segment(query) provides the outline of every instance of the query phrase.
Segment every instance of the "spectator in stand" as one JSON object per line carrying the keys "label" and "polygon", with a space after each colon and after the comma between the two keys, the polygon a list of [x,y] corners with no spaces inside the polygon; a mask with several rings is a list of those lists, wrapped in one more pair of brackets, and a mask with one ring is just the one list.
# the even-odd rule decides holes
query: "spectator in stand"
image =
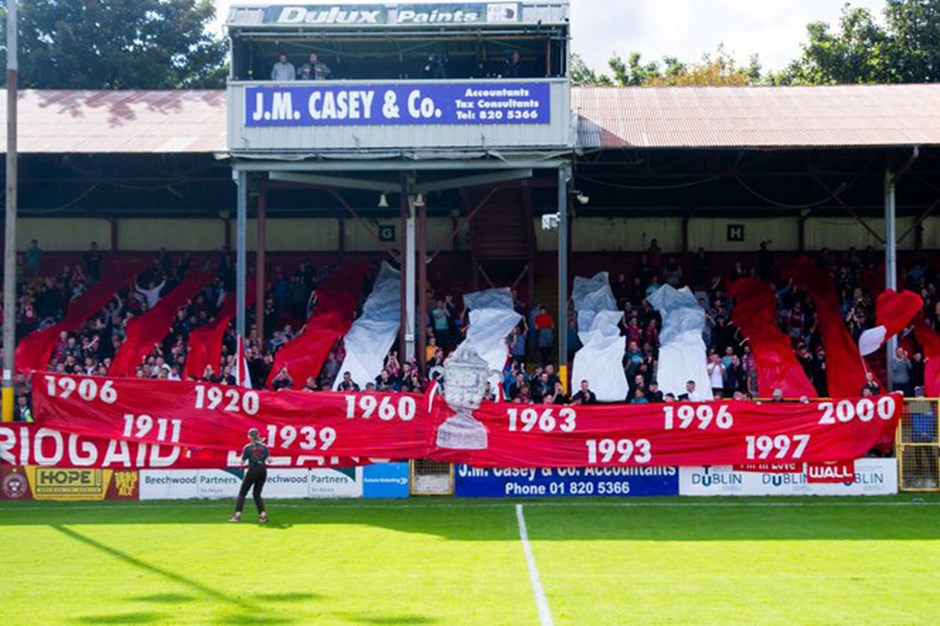
{"label": "spectator in stand", "polygon": [[32,423],[33,421],[32,409],[29,405],[29,398],[24,394],[17,396],[17,402],[14,415],[14,422]]}
{"label": "spectator in stand", "polygon": [[275,377],[272,381],[272,386],[274,390],[279,391],[283,389],[291,389],[293,386],[293,380],[289,373],[287,366],[282,366]]}
{"label": "spectator in stand", "polygon": [[562,383],[559,381],[555,383],[554,394],[551,401],[551,404],[560,405],[564,405],[571,403],[566,393],[565,395],[564,389]]}
{"label": "spectator in stand", "polygon": [[443,300],[437,300],[434,307],[430,312],[434,334],[437,341],[437,345],[444,349],[448,349],[451,344],[449,335],[450,323],[449,312],[445,306]]}
{"label": "spectator in stand", "polygon": [[554,387],[549,380],[547,373],[543,371],[536,380],[531,384],[533,397],[540,400],[547,395],[554,395]]}
{"label": "spectator in stand", "polygon": [[330,67],[320,61],[316,52],[310,52],[308,62],[302,65],[299,72],[299,80],[314,80],[318,81],[327,80],[332,74]]}
{"label": "spectator in stand", "polygon": [[630,297],[631,287],[624,272],[620,272],[617,277],[616,281],[611,286],[611,290],[617,304],[618,308],[622,309],[624,305]]}
{"label": "spectator in stand", "polygon": [[101,278],[101,254],[98,250],[98,246],[97,242],[92,241],[90,247],[82,259],[85,265],[85,272],[88,276],[89,282],[94,283],[98,282]]}
{"label": "spectator in stand", "polygon": [[725,370],[726,382],[723,397],[730,397],[735,394],[747,391],[747,373],[744,368],[741,359],[735,354],[731,359],[731,365]]}
{"label": "spectator in stand", "polygon": [[28,279],[32,279],[40,274],[41,263],[42,259],[42,250],[39,248],[37,239],[32,239],[29,247],[25,253],[26,266],[25,264],[26,276]]}
{"label": "spectator in stand", "polygon": [[527,71],[525,66],[522,62],[519,50],[513,49],[508,56],[505,62],[502,74],[503,78],[522,78],[527,76]]}
{"label": "spectator in stand", "polygon": [[147,287],[143,288],[139,286],[136,280],[132,283],[134,292],[142,298],[147,310],[152,309],[159,301],[161,291],[166,284],[166,278],[158,284],[151,280],[147,283]]}
{"label": "spectator in stand", "polygon": [[509,348],[511,357],[513,361],[524,366],[526,362],[526,340],[525,321],[523,320],[520,324],[514,327],[508,341]]}
{"label": "spectator in stand", "polygon": [[[925,364],[922,352],[916,350],[911,357],[911,370],[910,374],[911,380],[911,386],[914,390],[919,389],[923,390],[925,383]],[[922,395],[924,393],[918,394],[915,391],[915,395]]]}
{"label": "spectator in stand", "polygon": [[[652,278],[658,274],[658,266],[654,266],[650,261],[649,252],[641,254],[635,271],[635,276],[638,279],[643,290],[645,290],[652,280]],[[657,254],[661,256],[661,252]]]}
{"label": "spectator in stand", "polygon": [[577,316],[572,312],[568,316],[567,341],[567,346],[568,362],[572,362],[574,358],[575,353],[583,347],[577,327]]}
{"label": "spectator in stand", "polygon": [[664,397],[662,392],[659,388],[657,380],[650,380],[646,394],[647,402],[654,403],[660,403],[664,401]]}
{"label": "spectator in stand", "polygon": [[766,282],[772,282],[773,274],[773,255],[768,246],[774,242],[771,240],[760,241],[758,255],[758,261],[759,275],[761,279]]}
{"label": "spectator in stand", "polygon": [[894,355],[889,358],[888,365],[889,378],[891,382],[891,389],[894,391],[901,391],[905,397],[910,397],[913,395],[912,374],[912,364],[907,352],[904,348],[898,347]]}
{"label": "spectator in stand", "polygon": [[443,380],[445,372],[444,365],[444,356],[442,351],[438,349],[432,359],[427,364],[426,380],[433,380],[438,379]]}
{"label": "spectator in stand", "polygon": [[646,387],[646,381],[643,374],[638,373],[629,380],[627,395],[624,400],[630,403],[636,395],[636,391],[641,391],[645,395],[647,390]]}
{"label": "spectator in stand", "polygon": [[375,382],[376,390],[385,392],[394,390],[392,379],[387,369],[383,369],[380,373]]}
{"label": "spectator in stand", "polygon": [[403,363],[401,374],[400,391],[412,393],[419,393],[423,390],[417,369],[411,361]]}
{"label": "spectator in stand", "polygon": [[[662,251],[659,246],[658,239],[654,238],[650,241],[650,245],[646,252],[645,257],[653,271],[653,273],[658,273],[662,266]],[[642,262],[644,257],[640,257]]]}
{"label": "spectator in stand", "polygon": [[271,80],[283,82],[288,81],[292,81],[296,79],[296,71],[294,65],[289,62],[287,52],[280,52],[278,61],[273,65],[271,73]]}
{"label": "spectator in stand", "polygon": [[344,391],[349,392],[360,391],[360,387],[356,382],[352,380],[351,373],[347,371],[342,374],[342,380],[339,385],[338,388],[339,391]]}
{"label": "spectator in stand", "polygon": [[329,386],[332,386],[332,384],[338,374],[340,365],[337,359],[336,351],[330,351],[324,364],[322,370],[322,374],[325,379],[329,381]]}
{"label": "spectator in stand", "polygon": [[622,334],[625,335],[628,343],[632,343],[638,345],[643,342],[643,329],[640,328],[637,314],[633,312]]}
{"label": "spectator in stand", "polygon": [[312,376],[308,376],[306,381],[305,386],[300,390],[310,392],[316,392],[320,390],[316,377]]}
{"label": "spectator in stand", "polygon": [[506,394],[507,398],[514,400],[519,396],[523,388],[527,385],[524,373],[515,369],[515,374],[512,381],[506,386]]}
{"label": "spectator in stand", "polygon": [[579,405],[586,405],[597,404],[597,398],[593,391],[590,390],[588,381],[583,379],[580,383],[580,390],[571,398],[572,404]]}
{"label": "spectator in stand", "polygon": [[677,400],[684,401],[697,402],[701,401],[701,397],[696,391],[696,385],[694,381],[690,380],[686,382],[686,389],[685,393],[679,395]]}
{"label": "spectator in stand", "polygon": [[643,360],[643,354],[636,342],[632,341],[627,344],[627,349],[623,360],[625,372],[628,380],[633,379],[639,371],[641,365]]}
{"label": "spectator in stand", "polygon": [[172,259],[164,247],[161,247],[158,252],[156,263],[164,277],[171,276],[173,264]]}
{"label": "spectator in stand", "polygon": [[439,351],[440,349],[438,345],[436,336],[432,335],[427,337],[427,344],[425,348],[425,359],[426,363],[429,363],[433,360],[435,353]]}
{"label": "spectator in stand", "polygon": [[663,277],[666,283],[667,284],[678,289],[682,281],[683,274],[682,269],[676,257],[669,257],[668,261],[663,269]]}
{"label": "spectator in stand", "polygon": [[694,287],[701,288],[707,284],[710,273],[710,266],[708,258],[703,247],[699,247],[693,260],[693,269],[692,282]]}
{"label": "spectator in stand", "polygon": [[862,395],[866,395],[865,392],[867,391],[869,395],[879,395],[881,392],[881,387],[871,371],[866,371],[866,382],[862,389]]}
{"label": "spectator in stand", "polygon": [[708,362],[706,367],[709,378],[709,382],[712,389],[713,395],[718,395],[723,393],[724,385],[724,369],[718,355],[715,351],[711,351],[708,356]]}
{"label": "spectator in stand", "polygon": [[552,347],[554,342],[553,332],[554,328],[554,321],[551,315],[547,313],[545,306],[540,306],[538,314],[535,319],[535,326],[537,334],[538,349],[542,366],[546,365],[550,360]]}

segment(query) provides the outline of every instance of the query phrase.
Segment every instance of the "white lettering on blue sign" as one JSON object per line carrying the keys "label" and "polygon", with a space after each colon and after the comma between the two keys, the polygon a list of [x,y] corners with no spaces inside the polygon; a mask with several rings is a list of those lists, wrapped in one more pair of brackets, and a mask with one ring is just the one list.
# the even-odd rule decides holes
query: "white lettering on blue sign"
{"label": "white lettering on blue sign", "polygon": [[498,124],[550,124],[551,92],[549,83],[518,83],[511,85],[486,84],[469,87],[459,84],[422,83],[418,84],[396,83],[383,85],[336,85],[312,86],[264,85],[245,87],[245,124],[250,127],[301,126],[463,124],[481,123]]}

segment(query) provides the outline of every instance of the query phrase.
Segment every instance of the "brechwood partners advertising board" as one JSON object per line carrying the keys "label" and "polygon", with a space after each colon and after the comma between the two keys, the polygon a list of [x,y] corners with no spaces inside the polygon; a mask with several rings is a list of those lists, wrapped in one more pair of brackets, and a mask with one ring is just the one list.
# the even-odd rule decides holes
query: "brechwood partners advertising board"
{"label": "brechwood partners advertising board", "polygon": [[[384,463],[350,468],[296,469],[269,469],[263,495],[269,499],[304,498],[357,498],[366,497],[400,498],[409,496],[408,463]],[[140,500],[204,499],[236,498],[244,471],[238,469],[148,470],[140,470]]]}

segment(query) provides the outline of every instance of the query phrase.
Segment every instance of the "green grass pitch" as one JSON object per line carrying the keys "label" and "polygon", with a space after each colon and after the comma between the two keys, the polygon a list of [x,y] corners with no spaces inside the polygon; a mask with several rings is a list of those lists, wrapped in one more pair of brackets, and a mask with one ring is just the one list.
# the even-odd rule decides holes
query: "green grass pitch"
{"label": "green grass pitch", "polygon": [[[227,524],[231,502],[91,503],[0,503],[0,562],[4,603],[0,621],[6,625],[157,623],[380,624],[537,624],[541,623],[514,502],[507,500],[414,499],[407,501],[270,501],[271,524],[257,525],[250,501],[241,524]],[[555,624],[936,624],[940,618],[940,497],[907,495],[889,498],[540,500],[521,503],[532,552],[550,617]]]}

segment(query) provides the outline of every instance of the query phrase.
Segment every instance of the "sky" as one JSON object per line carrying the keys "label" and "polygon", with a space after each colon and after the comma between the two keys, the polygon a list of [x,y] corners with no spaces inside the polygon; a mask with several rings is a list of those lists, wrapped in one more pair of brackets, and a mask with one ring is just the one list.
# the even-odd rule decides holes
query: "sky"
{"label": "sky", "polygon": [[[764,70],[780,70],[800,54],[807,22],[820,21],[836,24],[845,0],[571,0],[572,50],[581,55],[590,68],[607,71],[607,60],[614,52],[623,55],[635,50],[641,52],[644,60],[657,60],[666,55],[688,62],[699,60],[704,52],[713,52],[720,43],[741,63],[747,63],[751,54],[757,53]],[[224,22],[229,4],[290,4],[289,0],[216,0],[218,21]],[[886,0],[851,0],[851,5],[866,7],[879,19]],[[383,0],[338,0],[338,4],[379,3]]]}

